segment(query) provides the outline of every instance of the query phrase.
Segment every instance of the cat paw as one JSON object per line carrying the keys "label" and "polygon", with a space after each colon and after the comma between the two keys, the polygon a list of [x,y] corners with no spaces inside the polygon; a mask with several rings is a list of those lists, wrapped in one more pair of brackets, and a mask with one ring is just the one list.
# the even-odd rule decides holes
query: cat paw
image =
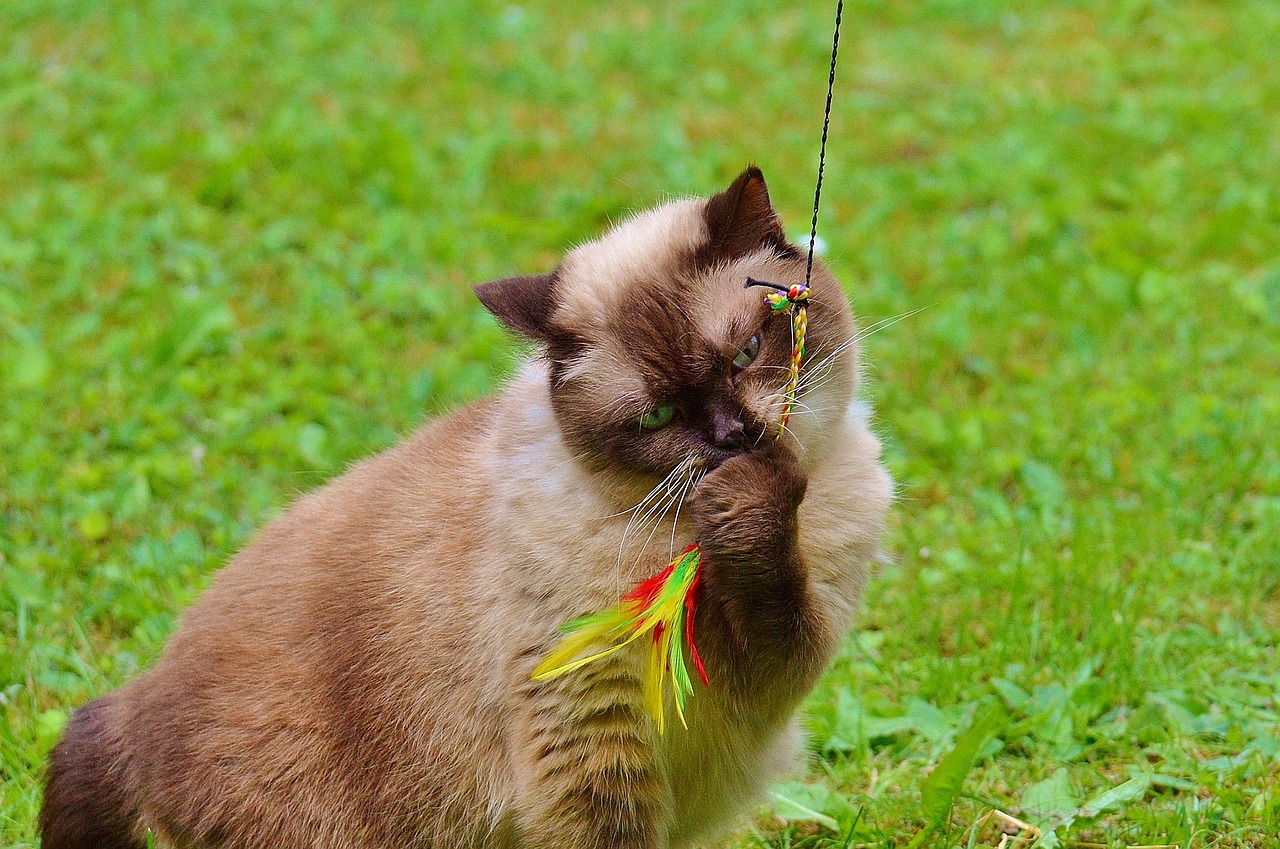
{"label": "cat paw", "polygon": [[776,443],[730,458],[702,479],[691,499],[695,527],[702,545],[742,551],[770,542],[794,529],[796,510],[804,497],[807,485],[807,475],[794,452],[784,444]]}

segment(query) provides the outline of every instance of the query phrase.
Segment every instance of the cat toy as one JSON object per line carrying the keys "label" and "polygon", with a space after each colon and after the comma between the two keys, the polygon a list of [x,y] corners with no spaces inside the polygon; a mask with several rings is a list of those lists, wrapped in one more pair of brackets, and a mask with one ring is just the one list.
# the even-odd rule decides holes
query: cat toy
{"label": "cat toy", "polygon": [[[692,664],[704,685],[710,685],[706,670],[697,650],[693,630],[701,577],[701,547],[695,542],[673,559],[664,569],[632,588],[614,608],[572,619],[560,627],[566,637],[533,671],[533,680],[544,680],[568,673],[616,652],[647,635],[651,635],[645,682],[645,703],[661,734],[665,726],[665,680],[670,677],[677,715],[686,728],[684,708],[693,686],[684,649],[686,643]],[[784,285],[748,278],[744,286],[773,288],[765,297],[773,312],[790,312],[793,338],[788,379],[783,391],[784,404],[776,438],[785,433],[794,400],[805,349],[809,284]],[[583,652],[602,643],[609,647],[581,657]]]}
{"label": "cat toy", "polygon": [[[533,670],[533,680],[545,680],[569,673],[615,653],[636,641],[649,641],[645,677],[645,705],[661,734],[665,729],[665,682],[670,679],[675,709],[682,726],[687,727],[685,705],[694,690],[689,661],[705,687],[710,681],[694,640],[694,623],[702,577],[701,547],[695,542],[674,558],[663,570],[636,585],[612,608],[573,619],[561,625],[562,640]],[[793,341],[787,382],[783,390],[784,403],[776,438],[785,434],[795,400],[805,351],[808,301],[838,49],[843,0],[838,0],[805,278],[805,283],[788,286],[747,277],[744,288],[761,287],[771,289],[764,298],[773,312],[790,315]]]}

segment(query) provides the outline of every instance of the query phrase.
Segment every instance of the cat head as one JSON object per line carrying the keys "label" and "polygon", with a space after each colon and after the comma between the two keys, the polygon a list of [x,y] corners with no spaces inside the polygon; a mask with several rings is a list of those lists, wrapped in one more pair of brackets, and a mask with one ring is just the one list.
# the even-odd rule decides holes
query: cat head
{"label": "cat head", "polygon": [[[546,346],[552,406],[566,443],[590,466],[664,475],[682,462],[706,469],[778,435],[792,344],[790,316],[770,310],[762,288],[745,288],[747,277],[788,285],[805,282],[806,254],[785,237],[760,170],[750,166],[725,191],[711,198],[674,201],[634,216],[595,240],[573,249],[552,273],[486,282],[475,289],[480,300],[505,326]],[[842,418],[857,386],[853,317],[842,289],[824,265],[815,261],[809,305],[807,347],[799,396],[786,430],[808,460]]]}

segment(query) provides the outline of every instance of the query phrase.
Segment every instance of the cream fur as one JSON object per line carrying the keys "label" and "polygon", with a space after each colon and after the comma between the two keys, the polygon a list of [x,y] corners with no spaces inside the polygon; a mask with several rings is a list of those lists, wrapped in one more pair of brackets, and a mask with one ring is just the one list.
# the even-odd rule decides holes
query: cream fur
{"label": "cream fur", "polygon": [[612,314],[619,298],[637,281],[664,273],[674,273],[674,266],[664,267],[663,258],[675,259],[683,253],[692,251],[707,239],[707,228],[701,213],[704,202],[696,198],[671,202],[639,213],[617,225],[602,237],[578,247],[567,255],[559,270],[564,298],[559,313],[562,324],[582,329],[597,327],[601,318]]}

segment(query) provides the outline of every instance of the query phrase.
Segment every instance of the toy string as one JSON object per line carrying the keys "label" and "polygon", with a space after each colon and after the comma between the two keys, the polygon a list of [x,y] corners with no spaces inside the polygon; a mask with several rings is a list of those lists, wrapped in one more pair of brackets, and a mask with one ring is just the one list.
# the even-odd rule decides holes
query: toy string
{"label": "toy string", "polygon": [[840,30],[843,8],[843,0],[838,0],[836,13],[829,75],[821,137],[819,163],[815,189],[810,238],[808,247],[805,282],[806,289],[810,284],[813,264],[821,194],[825,165],[825,151],[827,143],[837,64]]}
{"label": "toy string", "polygon": [[[662,570],[627,592],[613,608],[573,619],[561,625],[562,640],[535,668],[532,679],[545,680],[565,674],[615,653],[650,634],[645,680],[645,705],[661,734],[665,729],[665,681],[670,678],[677,717],[686,729],[685,706],[694,689],[685,655],[685,644],[694,670],[705,687],[710,681],[694,640],[694,623],[701,582],[701,548],[695,541]],[[792,347],[787,385],[783,388],[784,407],[775,439],[786,433],[796,394],[805,350],[807,311],[836,70],[843,0],[838,0],[804,284],[785,285],[748,278],[744,287],[767,287],[766,302],[774,312],[789,312],[792,324]]]}

